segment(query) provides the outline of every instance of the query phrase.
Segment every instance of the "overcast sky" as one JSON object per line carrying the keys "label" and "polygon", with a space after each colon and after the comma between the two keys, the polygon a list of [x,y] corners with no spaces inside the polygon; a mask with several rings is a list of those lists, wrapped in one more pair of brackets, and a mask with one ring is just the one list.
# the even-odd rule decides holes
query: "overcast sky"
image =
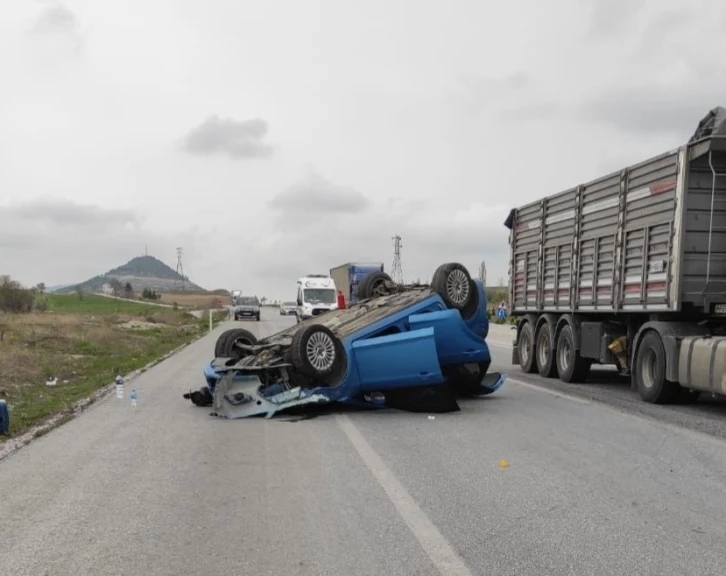
{"label": "overcast sky", "polygon": [[394,233],[403,236],[402,266],[405,279],[428,278],[442,261],[461,261],[475,274],[481,260],[486,260],[490,284],[507,275],[508,233],[503,223],[509,209],[644,159],[685,142],[711,107],[726,104],[726,4],[717,0],[514,0],[496,3],[479,0],[126,0],[0,1],[0,270],[25,283],[63,284],[86,280],[147,251],[175,267],[175,247],[183,246],[185,273],[204,288],[238,288],[247,293],[290,299],[298,275],[323,272],[350,260],[382,261],[391,269]]}

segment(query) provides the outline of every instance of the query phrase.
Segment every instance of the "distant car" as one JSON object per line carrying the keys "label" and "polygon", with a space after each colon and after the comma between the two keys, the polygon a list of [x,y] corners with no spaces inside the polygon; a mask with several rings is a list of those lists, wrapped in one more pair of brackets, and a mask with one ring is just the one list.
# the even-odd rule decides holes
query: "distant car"
{"label": "distant car", "polygon": [[255,296],[238,296],[234,302],[234,319],[239,320],[243,318],[255,318],[258,322],[260,319],[260,302]]}
{"label": "distant car", "polygon": [[452,262],[437,268],[430,285],[396,285],[385,272],[373,272],[362,280],[357,289],[359,300],[346,309],[337,309],[309,319],[259,341],[251,332],[243,329],[228,330],[219,337],[215,346],[215,358],[204,367],[205,387],[184,395],[198,406],[212,406],[215,414],[228,418],[241,418],[259,415],[270,417],[280,411],[299,406],[337,402],[371,408],[389,407],[418,412],[445,412],[459,410],[456,395],[481,396],[493,393],[501,387],[507,375],[487,372],[492,360],[486,340],[489,326],[485,288],[481,281],[472,279],[464,266]]}
{"label": "distant car", "polygon": [[281,303],[279,311],[280,315],[296,315],[296,302],[292,301],[293,302],[285,302]]}

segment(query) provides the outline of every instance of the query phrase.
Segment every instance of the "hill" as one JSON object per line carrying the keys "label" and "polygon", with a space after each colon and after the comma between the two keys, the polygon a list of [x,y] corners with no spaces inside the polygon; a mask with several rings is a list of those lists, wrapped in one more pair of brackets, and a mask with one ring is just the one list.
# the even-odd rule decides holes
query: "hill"
{"label": "hill", "polygon": [[[133,258],[127,263],[79,284],[66,286],[56,290],[57,293],[69,293],[80,289],[86,292],[108,292],[110,288],[109,283],[114,279],[124,285],[128,282],[136,292],[140,292],[147,288],[160,292],[181,291],[181,276],[173,269],[155,257],[147,255]],[[191,282],[188,277],[184,276],[184,291],[195,292],[206,292],[203,288]]]}

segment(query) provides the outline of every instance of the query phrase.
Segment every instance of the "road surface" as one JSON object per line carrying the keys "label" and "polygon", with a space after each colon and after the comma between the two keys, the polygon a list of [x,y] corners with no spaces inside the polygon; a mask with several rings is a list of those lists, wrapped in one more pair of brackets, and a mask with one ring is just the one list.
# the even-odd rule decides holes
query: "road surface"
{"label": "road surface", "polygon": [[[287,418],[223,421],[182,399],[182,393],[201,384],[202,365],[211,355],[214,339],[229,323],[133,381],[140,395],[137,409],[111,396],[76,419],[0,462],[0,573],[16,576],[233,575],[493,575],[497,576],[596,575],[723,575],[726,534],[726,444],[717,435],[694,432],[694,426],[665,423],[564,390],[545,391],[538,380],[511,372],[515,379],[489,398],[462,402],[462,412],[435,416],[395,412],[329,414],[310,419]],[[265,308],[262,322],[237,322],[263,335],[295,322]],[[493,332],[499,367],[509,369],[505,335]]]}

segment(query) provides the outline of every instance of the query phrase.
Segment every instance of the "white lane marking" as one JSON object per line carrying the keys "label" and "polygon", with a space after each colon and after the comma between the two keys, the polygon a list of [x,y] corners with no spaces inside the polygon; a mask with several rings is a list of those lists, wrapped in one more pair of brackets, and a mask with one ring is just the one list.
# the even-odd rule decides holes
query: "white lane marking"
{"label": "white lane marking", "polygon": [[[580,404],[589,404],[592,402],[578,397],[548,389],[544,387],[524,382],[508,376],[505,382],[511,382],[517,385],[548,394]],[[487,345],[499,348],[504,348],[511,350],[513,346],[497,343],[487,341]]]}
{"label": "white lane marking", "polygon": [[384,490],[399,513],[433,563],[442,575],[449,576],[473,576],[462,559],[450,545],[439,531],[408,493],[381,458],[369,444],[348,416],[338,414],[335,418],[356,450],[379,484]]}
{"label": "white lane marking", "polygon": [[551,395],[563,399],[582,404],[591,404],[589,400],[584,399],[564,393],[559,392],[545,388],[544,387],[532,384],[507,376],[505,383],[511,382],[513,384]]}

